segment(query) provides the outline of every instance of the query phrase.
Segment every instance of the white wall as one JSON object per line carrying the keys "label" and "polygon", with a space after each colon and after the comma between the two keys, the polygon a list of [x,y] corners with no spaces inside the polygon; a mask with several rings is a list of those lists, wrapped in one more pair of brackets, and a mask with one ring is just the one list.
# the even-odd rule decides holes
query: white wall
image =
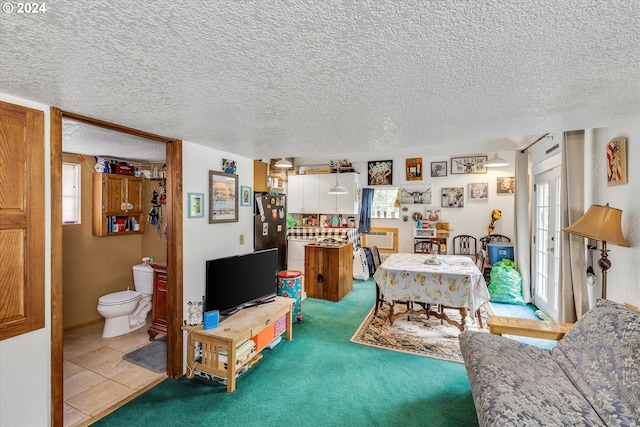
{"label": "white wall", "polygon": [[17,98],[0,93],[0,100],[44,111],[45,124],[44,157],[45,198],[44,202],[45,212],[45,257],[43,261],[45,265],[45,326],[41,329],[0,341],[0,426],[43,426],[50,425],[51,413],[51,367],[50,363],[51,353],[51,313],[50,309],[51,303],[51,247],[50,160],[50,120],[49,107],[44,105]]}
{"label": "white wall", "polygon": [[[591,163],[586,172],[589,178],[588,184],[592,189],[591,200],[586,201],[587,205],[594,204],[604,205],[608,202],[611,206],[622,210],[622,232],[629,244],[628,248],[611,245],[606,246],[610,249],[609,258],[612,264],[607,274],[607,298],[619,302],[628,302],[640,307],[640,285],[638,280],[640,276],[640,127],[640,116],[635,121],[621,124],[617,127],[594,129],[592,135],[592,151],[585,156]],[[606,181],[606,145],[612,138],[621,136],[627,138],[627,184],[614,186],[608,186]],[[601,274],[596,274],[599,281]]]}
{"label": "white wall", "polygon": [[[202,301],[205,289],[205,261],[209,260],[253,251],[253,206],[239,206],[238,222],[209,224],[209,170],[221,172],[223,158],[235,160],[237,164],[238,188],[245,186],[253,187],[253,160],[230,153],[211,149],[193,143],[183,142],[183,194],[184,198],[183,235],[183,248],[184,318],[188,318],[187,301]],[[205,194],[205,218],[188,218],[188,196],[190,192]],[[245,243],[240,245],[240,237],[243,233]]]}

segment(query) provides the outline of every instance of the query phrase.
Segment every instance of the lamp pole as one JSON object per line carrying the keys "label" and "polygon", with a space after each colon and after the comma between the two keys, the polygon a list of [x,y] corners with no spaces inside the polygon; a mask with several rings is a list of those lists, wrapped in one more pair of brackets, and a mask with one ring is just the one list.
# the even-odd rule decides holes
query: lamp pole
{"label": "lamp pole", "polygon": [[601,257],[598,262],[598,264],[602,271],[602,286],[601,295],[603,299],[606,299],[607,275],[607,271],[611,266],[611,262],[608,258],[607,242],[603,240],[602,242]]}

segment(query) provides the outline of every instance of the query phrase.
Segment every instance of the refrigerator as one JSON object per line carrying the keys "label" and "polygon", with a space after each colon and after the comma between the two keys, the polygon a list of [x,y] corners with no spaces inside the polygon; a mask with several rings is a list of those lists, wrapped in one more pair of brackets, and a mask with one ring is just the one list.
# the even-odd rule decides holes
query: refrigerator
{"label": "refrigerator", "polygon": [[282,195],[270,195],[266,193],[256,193],[254,203],[254,250],[260,250],[272,248],[278,248],[278,271],[286,269],[286,253],[287,241],[286,236],[287,230],[286,215],[286,196]]}

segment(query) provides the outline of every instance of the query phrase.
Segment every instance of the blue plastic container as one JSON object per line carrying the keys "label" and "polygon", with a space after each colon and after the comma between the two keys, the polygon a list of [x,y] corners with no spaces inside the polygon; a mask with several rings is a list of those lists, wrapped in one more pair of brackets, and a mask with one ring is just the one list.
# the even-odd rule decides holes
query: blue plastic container
{"label": "blue plastic container", "polygon": [[488,253],[489,263],[492,265],[496,263],[505,258],[514,261],[514,249],[512,244],[508,243],[496,243],[494,244],[490,243],[487,245],[488,249]]}

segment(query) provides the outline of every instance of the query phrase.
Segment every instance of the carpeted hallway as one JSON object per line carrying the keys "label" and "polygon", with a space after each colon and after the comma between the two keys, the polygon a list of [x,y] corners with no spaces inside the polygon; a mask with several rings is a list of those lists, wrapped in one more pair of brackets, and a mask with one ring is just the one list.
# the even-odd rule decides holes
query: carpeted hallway
{"label": "carpeted hallway", "polygon": [[377,426],[473,426],[478,424],[464,365],[354,344],[348,341],[372,307],[375,297],[375,282],[370,281],[354,281],[354,290],[339,303],[307,298],[302,305],[304,323],[294,324],[293,341],[284,341],[273,349],[264,351],[264,358],[239,379],[235,393],[226,393],[226,386],[197,378],[168,379],[93,425],[102,426],[156,425],[161,426]]}

